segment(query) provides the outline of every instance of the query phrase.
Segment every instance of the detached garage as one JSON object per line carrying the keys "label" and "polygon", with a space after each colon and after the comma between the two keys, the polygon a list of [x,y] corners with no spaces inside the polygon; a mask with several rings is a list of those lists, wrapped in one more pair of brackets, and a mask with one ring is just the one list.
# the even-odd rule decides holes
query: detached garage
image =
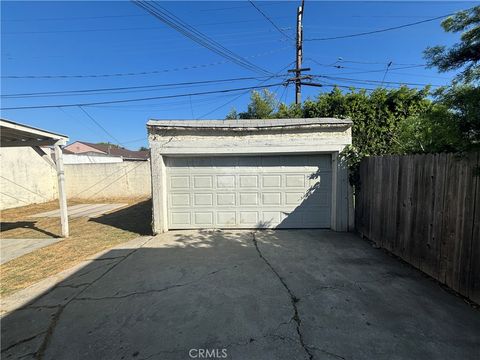
{"label": "detached garage", "polygon": [[347,170],[337,155],[351,142],[351,121],[329,118],[309,119],[170,121],[151,120],[147,123],[151,153],[153,210],[153,226],[155,234],[175,229],[218,228],[327,228],[339,231],[346,231],[352,226],[351,205],[351,193],[347,178]]}

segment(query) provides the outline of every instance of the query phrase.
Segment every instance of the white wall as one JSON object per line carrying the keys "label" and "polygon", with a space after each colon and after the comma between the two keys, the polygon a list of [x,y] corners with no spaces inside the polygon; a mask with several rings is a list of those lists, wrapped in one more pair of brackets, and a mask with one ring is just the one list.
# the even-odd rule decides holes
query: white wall
{"label": "white wall", "polygon": [[85,164],[65,165],[66,186],[67,192],[67,198],[83,198],[81,199],[96,198],[142,197],[151,196],[151,184],[150,161],[124,161],[120,163],[100,164]]}
{"label": "white wall", "polygon": [[[147,197],[151,195],[150,161],[124,161],[120,163],[65,165],[65,180],[67,192],[67,199],[75,198],[90,199],[140,197]],[[58,199],[57,177],[55,168],[31,148],[18,147],[20,148],[0,148],[0,210],[37,203],[41,203]]]}
{"label": "white wall", "polygon": [[123,158],[120,157],[110,156],[94,155],[76,154],[63,154],[64,165],[75,164],[80,164],[103,163],[118,163],[123,162]]}
{"label": "white wall", "polygon": [[42,203],[58,199],[56,170],[53,166],[39,155],[33,148],[27,147],[19,147],[17,148],[0,148],[0,209],[5,209],[17,207],[35,203]]}

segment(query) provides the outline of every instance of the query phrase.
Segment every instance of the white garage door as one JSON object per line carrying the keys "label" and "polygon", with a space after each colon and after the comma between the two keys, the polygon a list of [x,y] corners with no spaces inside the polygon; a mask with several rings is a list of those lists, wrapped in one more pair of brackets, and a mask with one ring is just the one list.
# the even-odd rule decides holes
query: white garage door
{"label": "white garage door", "polygon": [[285,156],[255,156],[166,158],[167,173],[168,219],[170,229],[217,228],[330,228],[332,185],[331,155],[287,155]]}

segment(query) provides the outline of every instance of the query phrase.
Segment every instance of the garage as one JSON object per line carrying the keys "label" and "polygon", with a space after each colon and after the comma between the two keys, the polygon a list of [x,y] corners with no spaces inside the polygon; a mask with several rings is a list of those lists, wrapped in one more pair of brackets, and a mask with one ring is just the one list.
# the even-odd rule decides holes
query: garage
{"label": "garage", "polygon": [[338,155],[351,141],[351,121],[342,119],[316,118],[309,119],[229,120],[150,120],[147,125],[151,150],[153,209],[153,231],[157,233],[175,229],[295,228],[325,228],[346,232],[353,224],[351,205],[351,190],[348,184],[346,168]]}
{"label": "garage", "polygon": [[167,201],[168,225],[169,229],[219,228],[329,228],[331,221],[331,155],[278,155],[276,156],[232,156],[203,158],[195,157],[171,157],[166,159],[167,177]]}

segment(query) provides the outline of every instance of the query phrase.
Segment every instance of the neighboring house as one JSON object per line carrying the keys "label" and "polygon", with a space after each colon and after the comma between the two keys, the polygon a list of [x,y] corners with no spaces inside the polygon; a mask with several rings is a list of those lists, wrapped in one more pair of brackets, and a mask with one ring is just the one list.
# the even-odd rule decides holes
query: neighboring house
{"label": "neighboring house", "polygon": [[349,185],[346,166],[339,158],[339,154],[351,141],[351,121],[331,118],[307,119],[160,121],[150,120],[147,125],[152,158],[153,229],[155,233],[176,229],[211,228],[325,228],[345,232],[353,227],[352,193]]}
{"label": "neighboring house", "polygon": [[78,160],[78,162],[68,162],[71,163],[95,163],[118,162],[126,160],[131,161],[147,161],[150,157],[150,151],[134,151],[112,145],[102,144],[97,144],[80,141],[76,141],[64,147],[64,154],[71,155],[81,155],[84,157],[78,157],[70,156],[70,161]]}

